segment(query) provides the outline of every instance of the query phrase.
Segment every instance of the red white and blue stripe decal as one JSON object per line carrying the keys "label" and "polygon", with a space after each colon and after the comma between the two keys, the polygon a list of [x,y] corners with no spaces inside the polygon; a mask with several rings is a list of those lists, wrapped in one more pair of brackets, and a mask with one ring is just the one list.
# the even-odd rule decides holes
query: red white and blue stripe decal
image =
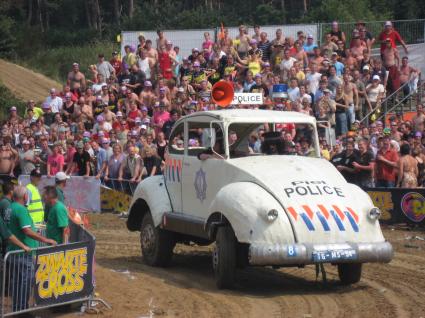
{"label": "red white and blue stripe decal", "polygon": [[166,160],[165,171],[164,175],[167,182],[181,182],[182,176],[182,160],[178,159],[168,158]]}
{"label": "red white and blue stripe decal", "polygon": [[359,232],[359,216],[351,207],[342,207],[335,205],[327,206],[320,204],[315,205],[302,205],[301,207],[297,208],[290,206],[286,208],[292,218],[296,221],[302,221],[309,231],[317,231],[313,221],[316,217],[320,224],[321,230],[327,232],[331,231],[330,223],[334,223],[340,231],[346,231],[346,229],[350,228],[355,232]]}

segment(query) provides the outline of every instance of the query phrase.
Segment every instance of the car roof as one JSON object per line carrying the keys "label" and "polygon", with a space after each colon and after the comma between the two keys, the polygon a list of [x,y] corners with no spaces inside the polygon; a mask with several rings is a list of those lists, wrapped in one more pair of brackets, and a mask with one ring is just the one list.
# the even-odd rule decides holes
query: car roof
{"label": "car roof", "polygon": [[316,123],[315,118],[302,113],[291,111],[258,110],[244,109],[230,109],[226,110],[220,110],[196,112],[183,117],[180,121],[188,120],[193,121],[199,120],[205,122],[208,117],[213,117],[211,120],[245,123],[253,123],[257,122],[262,123],[303,123],[315,125]]}

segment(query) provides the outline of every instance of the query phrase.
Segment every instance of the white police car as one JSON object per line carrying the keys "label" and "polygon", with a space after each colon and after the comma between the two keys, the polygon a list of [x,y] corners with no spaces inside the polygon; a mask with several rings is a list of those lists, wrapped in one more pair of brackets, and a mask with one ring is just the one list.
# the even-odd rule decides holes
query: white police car
{"label": "white police car", "polygon": [[315,118],[298,113],[261,110],[224,110],[195,113],[178,120],[171,134],[165,168],[163,175],[146,178],[138,185],[131,203],[127,226],[130,231],[141,231],[141,245],[144,261],[151,266],[167,266],[171,260],[174,246],[177,242],[204,244],[216,243],[212,257],[216,283],[219,288],[231,287],[234,281],[236,268],[248,265],[257,266],[302,266],[307,264],[330,263],[338,266],[339,276],[343,284],[350,284],[360,281],[362,263],[373,262],[389,262],[393,255],[392,246],[384,238],[378,221],[380,213],[367,194],[355,185],[347,183],[342,176],[328,161],[320,158]]}

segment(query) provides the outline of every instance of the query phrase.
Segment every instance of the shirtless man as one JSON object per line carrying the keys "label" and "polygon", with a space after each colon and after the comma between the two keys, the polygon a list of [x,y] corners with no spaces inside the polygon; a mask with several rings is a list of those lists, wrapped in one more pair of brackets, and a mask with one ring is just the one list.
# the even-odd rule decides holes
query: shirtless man
{"label": "shirtless man", "polygon": [[156,65],[156,64],[158,60],[158,51],[154,48],[152,46],[152,41],[148,39],[145,44],[146,52],[147,57],[151,59],[152,65]]}
{"label": "shirtless man", "polygon": [[357,61],[360,62],[363,60],[363,53],[365,49],[367,51],[368,48],[364,44],[359,37],[355,37],[354,39],[353,37],[353,45],[351,49],[350,49],[352,54],[356,57]]}
{"label": "shirtless man", "polygon": [[391,41],[388,37],[386,40],[386,48],[382,51],[382,55],[384,66],[387,70],[389,72],[388,77],[389,83],[389,91],[392,92],[397,90],[400,86],[400,73],[398,68],[400,63],[400,59],[399,54],[397,48],[392,47]]}
{"label": "shirtless man", "polygon": [[310,61],[316,63],[317,65],[321,65],[324,59],[324,58],[321,53],[321,51],[319,47],[314,47],[313,52],[313,56],[312,56]]}
{"label": "shirtless man", "polygon": [[249,41],[250,43],[250,38],[246,33],[246,29],[244,25],[239,26],[239,34],[236,38],[235,42],[236,42],[235,48],[237,51],[240,58],[243,59],[246,57],[248,52],[250,48]]}
{"label": "shirtless man", "polygon": [[356,58],[353,57],[350,49],[346,49],[345,52],[346,54],[345,63],[344,63],[347,69],[352,70],[357,68],[357,62]]}
{"label": "shirtless man", "polygon": [[152,89],[152,83],[149,81],[145,81],[143,90],[142,91],[139,96],[139,100],[141,101],[143,105],[149,108],[152,108],[154,104],[156,99],[156,95],[154,93]]}
{"label": "shirtless man", "polygon": [[[400,68],[400,81],[401,85],[403,85],[408,82],[416,82],[417,86],[418,76],[420,72],[419,70],[414,68],[409,65],[408,64],[408,57],[406,56],[402,58],[402,62]],[[411,86],[411,85],[406,85],[403,87],[403,91],[406,97],[410,92]]]}
{"label": "shirtless man", "polygon": [[75,111],[76,116],[84,123],[86,129],[91,128],[91,123],[93,119],[93,114],[92,107],[89,105],[85,103],[85,99],[84,97],[80,97],[76,108]]}
{"label": "shirtless man", "polygon": [[157,46],[157,50],[158,50],[162,47],[165,47],[166,45],[167,39],[166,39],[162,30],[157,30],[158,39],[156,41]]}
{"label": "shirtless man", "polygon": [[72,90],[80,88],[83,90],[85,89],[86,85],[85,75],[79,70],[79,64],[77,63],[73,63],[73,67],[72,71],[68,73],[67,79],[67,83],[70,87]]}
{"label": "shirtless man", "polygon": [[359,97],[357,87],[355,84],[350,81],[350,76],[348,72],[343,73],[343,89],[346,96],[346,100],[348,101],[349,106],[347,116],[348,123],[348,127],[349,127],[354,123],[355,119],[355,110],[359,110]]}
{"label": "shirtless man", "polygon": [[15,167],[15,165],[17,161],[18,155],[17,151],[12,148],[11,143],[11,137],[9,136],[5,136],[0,147],[0,174],[7,175],[14,177],[13,171]]}

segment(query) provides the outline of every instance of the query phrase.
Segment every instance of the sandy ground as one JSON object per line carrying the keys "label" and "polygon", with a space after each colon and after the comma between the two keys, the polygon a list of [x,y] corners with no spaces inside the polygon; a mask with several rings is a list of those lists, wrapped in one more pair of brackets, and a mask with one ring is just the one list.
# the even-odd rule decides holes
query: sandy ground
{"label": "sandy ground", "polygon": [[27,100],[32,99],[37,102],[44,101],[48,95],[51,88],[55,88],[61,90],[61,84],[40,74],[12,63],[7,62],[4,60],[0,59],[0,81],[14,93],[18,97],[26,101]]}
{"label": "sandy ground", "polygon": [[[91,215],[91,230],[97,236],[96,269],[97,293],[112,305],[112,311],[102,311],[101,317],[127,317],[132,318],[155,317],[303,317],[425,317],[425,241],[421,240],[425,236],[425,232],[387,227],[384,230],[386,238],[391,241],[396,251],[394,260],[389,264],[365,264],[361,282],[349,287],[341,286],[338,282],[336,268],[330,265],[325,265],[328,276],[327,285],[320,280],[316,282],[314,266],[308,266],[304,269],[290,268],[275,270],[268,268],[249,268],[238,272],[238,282],[234,291],[222,291],[215,288],[211,264],[210,247],[202,247],[178,245],[172,266],[166,269],[148,267],[142,263],[138,233],[131,233],[126,230],[125,221],[112,214]],[[58,317],[75,317],[76,312],[58,315]]]}

